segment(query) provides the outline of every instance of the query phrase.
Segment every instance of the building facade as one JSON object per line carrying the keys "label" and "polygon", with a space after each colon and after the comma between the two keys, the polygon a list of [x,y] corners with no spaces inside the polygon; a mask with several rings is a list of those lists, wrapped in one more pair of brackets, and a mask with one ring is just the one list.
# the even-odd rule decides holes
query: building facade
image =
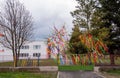
{"label": "building facade", "polygon": [[[46,50],[47,46],[46,42],[43,40],[39,40],[41,41],[29,41],[27,42],[21,47],[19,59],[29,59],[27,58],[34,59],[38,59],[38,58],[42,59],[46,59],[47,58],[47,54]],[[11,55],[13,55],[11,50],[6,48],[1,45],[0,46],[0,61],[12,61],[13,60],[13,56]]]}

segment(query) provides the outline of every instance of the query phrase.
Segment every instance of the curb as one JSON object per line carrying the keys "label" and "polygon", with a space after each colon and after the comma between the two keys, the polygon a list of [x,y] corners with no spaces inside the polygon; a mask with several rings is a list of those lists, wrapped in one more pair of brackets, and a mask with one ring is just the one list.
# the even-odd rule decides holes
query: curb
{"label": "curb", "polygon": [[59,78],[59,72],[58,70],[57,78]]}
{"label": "curb", "polygon": [[38,68],[41,70],[39,71],[58,71],[58,67],[56,66],[42,66]]}

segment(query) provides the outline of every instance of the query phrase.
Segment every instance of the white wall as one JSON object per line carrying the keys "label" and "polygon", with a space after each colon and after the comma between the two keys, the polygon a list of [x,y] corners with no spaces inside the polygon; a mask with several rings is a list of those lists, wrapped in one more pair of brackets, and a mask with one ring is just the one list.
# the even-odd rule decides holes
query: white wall
{"label": "white wall", "polygon": [[[32,60],[33,58],[33,53],[40,53],[41,54],[40,59],[46,59],[47,57],[47,52],[46,51],[47,45],[45,41],[41,40],[42,41],[35,41],[27,42],[23,45],[28,45],[29,47],[29,49],[21,49],[21,53],[29,53],[29,56]],[[0,52],[0,61],[9,61],[13,60],[12,55],[12,51],[8,49],[7,49],[1,45],[0,46],[0,50],[3,50],[4,48],[4,52]],[[36,45],[41,45],[40,49],[34,49],[33,46]],[[34,59],[37,59],[39,57],[34,57]],[[20,57],[20,59],[23,59],[23,57]],[[27,56],[26,58],[28,58]]]}
{"label": "white wall", "polygon": [[[44,41],[31,41],[33,42],[28,42],[25,44],[23,45],[29,45],[29,49],[21,49],[21,53],[29,53],[29,56],[32,57],[33,55],[33,53],[40,53],[41,54],[40,58],[43,58],[41,59],[46,58],[47,55],[46,50],[47,46]],[[41,45],[40,49],[34,49],[33,46],[36,45]]]}
{"label": "white wall", "polygon": [[[0,46],[0,62],[11,61],[13,60],[12,54],[11,50],[10,50],[6,48],[1,45]],[[2,52],[2,50],[3,50],[3,51]]]}

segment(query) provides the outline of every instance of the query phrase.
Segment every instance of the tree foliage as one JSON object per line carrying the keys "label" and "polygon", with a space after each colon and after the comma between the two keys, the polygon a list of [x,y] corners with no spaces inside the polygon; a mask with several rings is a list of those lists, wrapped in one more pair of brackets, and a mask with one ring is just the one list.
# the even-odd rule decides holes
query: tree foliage
{"label": "tree foliage", "polygon": [[23,4],[20,3],[19,0],[6,0],[5,5],[3,8],[3,9],[0,10],[0,32],[5,35],[3,36],[5,37],[1,38],[0,42],[3,46],[4,44],[4,47],[11,49],[13,53],[14,65],[15,66],[17,66],[17,61],[19,57],[20,51],[21,46],[23,45],[25,41],[27,41],[30,37],[31,39],[33,27],[32,24],[32,17],[29,12],[28,9],[27,11]]}
{"label": "tree foliage", "polygon": [[[106,43],[109,49],[109,53],[112,54],[114,54],[114,51],[117,50],[118,50],[117,53],[119,53],[120,47],[120,0],[75,0],[78,2],[78,6],[76,7],[77,9],[75,11],[71,12],[72,15],[74,19],[73,21],[74,25],[76,25],[80,26],[81,29],[83,27],[88,29],[86,30],[93,35],[93,36],[98,38]],[[109,56],[111,57],[111,64],[114,64],[114,58],[113,56]],[[79,41],[75,40],[77,44],[78,42],[79,44]],[[80,48],[79,45],[78,47]],[[75,44],[74,46],[76,46]],[[71,38],[72,40],[72,37]]]}
{"label": "tree foliage", "polygon": [[104,13],[104,17],[103,15],[102,20],[105,20],[104,27],[110,28],[109,29],[109,38],[108,39],[110,43],[108,45],[110,49],[110,51],[114,52],[113,51],[113,50],[118,49],[120,48],[120,0],[99,0],[101,7],[99,7],[99,10]]}
{"label": "tree foliage", "polygon": [[[93,36],[98,38],[102,40],[103,41],[105,41],[103,42],[107,44],[110,42],[107,40],[109,37],[109,28],[107,28],[104,26],[106,21],[108,20],[104,20],[102,19],[105,15],[106,14],[97,8],[100,6],[100,5],[98,1],[99,0],[75,0],[78,2],[78,6],[76,6],[77,9],[75,11],[71,12],[71,16],[72,15],[74,19],[73,21],[74,25],[78,25],[80,28],[84,28],[88,30],[82,30],[85,32],[79,31],[83,33],[80,34],[89,33],[93,35]],[[73,38],[74,40],[75,38],[74,39],[72,34],[71,36],[71,40]],[[80,40],[79,41],[75,40],[77,44],[79,42]],[[80,45],[83,46],[84,48],[84,45]],[[80,35],[79,33],[78,37]],[[71,33],[74,34],[76,33]],[[80,48],[79,45],[78,47]],[[87,52],[87,47],[86,50]],[[76,46],[75,44],[74,46]],[[76,37],[77,39],[77,36]]]}
{"label": "tree foliage", "polygon": [[70,48],[69,51],[74,54],[79,54],[88,52],[87,51],[87,49],[83,43],[82,45],[82,41],[81,43],[79,36],[83,33],[80,32],[79,26],[75,25],[77,26],[74,26],[73,30],[69,44]]}
{"label": "tree foliage", "polygon": [[97,1],[95,0],[76,0],[78,4],[76,7],[76,10],[72,12],[71,13],[72,17],[73,15],[74,20],[73,21],[74,25],[77,25],[81,27],[82,28],[86,28],[87,30],[91,30],[92,28],[91,21],[92,23],[92,17],[95,10],[95,6],[97,3]]}
{"label": "tree foliage", "polygon": [[81,32],[80,29],[81,28],[87,29],[87,31],[93,30],[92,29],[91,25],[92,23],[92,19],[91,19],[95,9],[94,4],[95,6],[96,1],[94,0],[76,0],[78,4],[76,7],[76,10],[72,12],[71,11],[71,15],[72,15],[74,19],[73,22],[74,26],[70,41],[70,47],[71,45],[70,52],[78,54],[81,53],[79,54],[83,53],[87,53],[87,48],[85,46],[80,40],[79,36],[83,34],[82,30]]}

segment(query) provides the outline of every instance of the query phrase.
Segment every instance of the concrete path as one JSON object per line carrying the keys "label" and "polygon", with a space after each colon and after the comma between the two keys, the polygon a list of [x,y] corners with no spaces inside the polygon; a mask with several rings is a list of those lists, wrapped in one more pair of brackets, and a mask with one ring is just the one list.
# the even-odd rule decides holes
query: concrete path
{"label": "concrete path", "polygon": [[40,71],[58,71],[58,67],[56,66],[41,66],[39,67]]}
{"label": "concrete path", "polygon": [[58,73],[58,77],[56,78],[105,78],[102,76],[98,75],[98,74],[91,71],[59,71]]}

